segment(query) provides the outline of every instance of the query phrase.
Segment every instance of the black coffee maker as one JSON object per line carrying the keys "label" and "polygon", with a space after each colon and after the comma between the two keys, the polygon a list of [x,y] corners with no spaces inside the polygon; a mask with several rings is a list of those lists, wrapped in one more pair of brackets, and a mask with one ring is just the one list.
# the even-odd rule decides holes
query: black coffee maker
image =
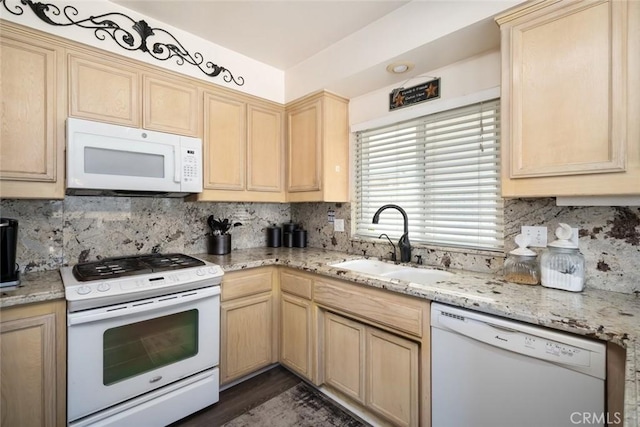
{"label": "black coffee maker", "polygon": [[20,283],[19,276],[19,269],[16,263],[16,257],[18,234],[18,220],[7,218],[0,218],[0,232],[1,236],[0,253],[0,287],[16,286]]}

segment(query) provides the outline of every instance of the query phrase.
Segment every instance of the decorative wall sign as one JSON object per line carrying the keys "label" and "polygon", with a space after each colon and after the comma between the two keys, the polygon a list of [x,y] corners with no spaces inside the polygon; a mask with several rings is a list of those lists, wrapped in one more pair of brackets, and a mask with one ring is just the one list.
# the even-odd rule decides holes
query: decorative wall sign
{"label": "decorative wall sign", "polygon": [[40,20],[50,25],[63,27],[74,26],[94,30],[95,37],[100,40],[105,40],[108,36],[124,49],[130,51],[139,50],[148,54],[155,59],[163,61],[174,59],[178,65],[182,65],[186,62],[199,68],[202,72],[211,77],[216,77],[221,74],[225,82],[232,82],[239,86],[244,85],[244,78],[240,76],[236,78],[229,70],[210,61],[205,61],[202,54],[198,52],[191,53],[170,33],[163,29],[150,27],[144,20],[137,21],[124,14],[117,12],[107,13],[82,19],[76,19],[80,12],[73,6],[67,5],[60,9],[56,4],[48,3],[34,2],[30,0],[20,0],[20,4],[9,6],[6,0],[0,0],[5,9],[12,14],[18,16],[24,14],[24,6],[28,6]]}
{"label": "decorative wall sign", "polygon": [[395,89],[389,94],[389,111],[409,106],[419,103],[435,99],[440,98],[440,77],[407,89],[403,88]]}

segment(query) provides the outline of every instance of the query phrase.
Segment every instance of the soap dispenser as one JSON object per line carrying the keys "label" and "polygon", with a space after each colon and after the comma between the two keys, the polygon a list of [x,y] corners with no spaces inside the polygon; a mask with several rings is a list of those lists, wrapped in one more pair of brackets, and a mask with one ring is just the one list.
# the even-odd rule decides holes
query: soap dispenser
{"label": "soap dispenser", "polygon": [[585,260],[582,254],[579,252],[578,245],[571,240],[573,232],[571,226],[561,222],[555,232],[557,239],[549,244],[547,250],[542,253],[540,262],[541,266],[541,284],[546,287],[566,290],[576,292],[582,291],[584,287],[585,271]]}
{"label": "soap dispenser", "polygon": [[515,242],[519,247],[511,251],[504,264],[504,275],[506,280],[516,283],[532,285],[537,285],[540,281],[540,275],[539,266],[536,253],[527,247],[530,243],[524,235],[520,234],[515,237]]}

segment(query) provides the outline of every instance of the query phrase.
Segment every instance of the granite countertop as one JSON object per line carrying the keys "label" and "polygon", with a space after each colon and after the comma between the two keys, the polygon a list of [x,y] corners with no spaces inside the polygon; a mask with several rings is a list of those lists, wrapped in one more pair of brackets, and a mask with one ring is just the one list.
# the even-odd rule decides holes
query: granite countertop
{"label": "granite countertop", "polygon": [[[327,264],[361,258],[361,256],[312,248],[253,248],[234,251],[230,254],[221,256],[202,254],[195,256],[220,265],[227,272],[269,265],[287,266],[310,272],[457,306],[615,343],[626,348],[625,396],[625,427],[638,426],[640,410],[640,296],[592,289],[587,286],[583,292],[576,293],[537,286],[521,285],[507,282],[500,276],[464,271],[448,270],[454,273],[453,277],[428,286],[416,286],[400,280],[380,278],[333,267]],[[23,274],[21,286],[13,290],[1,290],[0,295],[0,308],[41,301],[65,298],[59,271],[54,271]]]}
{"label": "granite countertop", "polygon": [[16,287],[12,287],[0,288],[0,309],[13,306],[46,301],[50,300],[65,299],[64,289],[60,275],[59,270],[49,270],[47,271],[27,273],[20,276],[20,285]]}

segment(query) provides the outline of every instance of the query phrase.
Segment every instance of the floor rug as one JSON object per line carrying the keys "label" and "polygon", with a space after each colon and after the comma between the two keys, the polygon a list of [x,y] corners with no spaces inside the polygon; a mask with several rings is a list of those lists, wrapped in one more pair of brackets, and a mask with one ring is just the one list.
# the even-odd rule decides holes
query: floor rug
{"label": "floor rug", "polygon": [[318,427],[325,426],[358,427],[368,426],[345,411],[319,392],[314,390],[304,383],[300,383],[277,396],[226,423],[223,427],[238,427],[259,426],[282,427]]}

